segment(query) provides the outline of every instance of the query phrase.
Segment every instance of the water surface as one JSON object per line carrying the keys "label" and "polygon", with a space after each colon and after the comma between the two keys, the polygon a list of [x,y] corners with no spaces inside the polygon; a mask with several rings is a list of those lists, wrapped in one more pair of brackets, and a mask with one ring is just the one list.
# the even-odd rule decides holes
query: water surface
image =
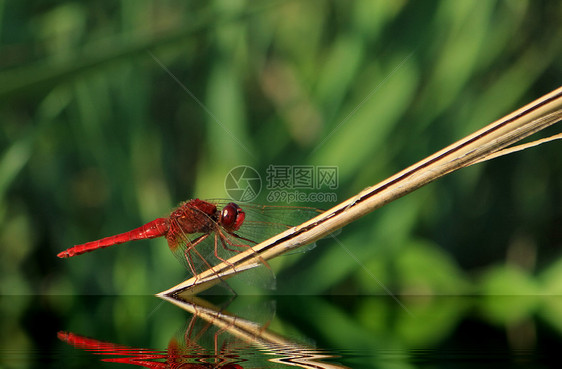
{"label": "water surface", "polygon": [[1,368],[124,368],[128,367],[165,368],[241,368],[295,366],[309,368],[381,368],[516,367],[541,368],[557,362],[560,342],[562,299],[554,296],[400,297],[400,304],[389,296],[333,296],[319,297],[297,296],[241,296],[235,297],[211,296],[206,299],[167,301],[151,296],[5,296],[1,299],[2,313],[2,333]]}

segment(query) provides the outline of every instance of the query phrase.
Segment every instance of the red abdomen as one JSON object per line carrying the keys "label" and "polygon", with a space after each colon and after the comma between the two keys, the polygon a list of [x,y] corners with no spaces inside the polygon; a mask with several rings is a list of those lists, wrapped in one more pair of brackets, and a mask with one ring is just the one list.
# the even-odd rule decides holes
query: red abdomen
{"label": "red abdomen", "polygon": [[77,245],[62,252],[57,255],[60,258],[66,258],[78,255],[99,249],[135,240],[154,238],[164,236],[168,233],[169,227],[169,221],[165,218],[159,218],[135,229],[124,233],[79,245]]}

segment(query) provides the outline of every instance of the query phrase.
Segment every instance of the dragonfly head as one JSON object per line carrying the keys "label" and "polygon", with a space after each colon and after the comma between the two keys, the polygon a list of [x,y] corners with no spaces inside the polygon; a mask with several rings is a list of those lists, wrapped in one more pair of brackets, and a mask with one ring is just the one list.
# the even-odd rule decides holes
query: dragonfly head
{"label": "dragonfly head", "polygon": [[242,225],[244,221],[245,217],[245,212],[236,204],[231,202],[224,207],[220,215],[220,223],[227,231],[232,232],[237,231]]}

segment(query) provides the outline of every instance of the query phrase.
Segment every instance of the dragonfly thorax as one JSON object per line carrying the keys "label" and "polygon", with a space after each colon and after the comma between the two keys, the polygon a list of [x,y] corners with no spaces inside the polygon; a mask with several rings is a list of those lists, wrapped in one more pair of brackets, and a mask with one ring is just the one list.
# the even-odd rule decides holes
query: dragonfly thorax
{"label": "dragonfly thorax", "polygon": [[205,202],[198,199],[194,199],[186,202],[171,213],[170,218],[170,232],[174,235],[198,233],[207,233],[211,231],[215,228],[220,216],[220,212],[217,210],[216,206],[208,202]]}

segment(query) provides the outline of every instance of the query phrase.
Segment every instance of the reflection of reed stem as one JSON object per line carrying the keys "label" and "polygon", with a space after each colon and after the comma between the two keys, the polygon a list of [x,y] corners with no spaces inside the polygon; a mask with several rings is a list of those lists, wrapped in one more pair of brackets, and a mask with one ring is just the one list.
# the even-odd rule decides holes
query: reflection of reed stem
{"label": "reflection of reed stem", "polygon": [[293,249],[313,242],[356,220],[364,215],[421,187],[444,175],[477,162],[488,160],[502,149],[561,120],[562,116],[562,87],[561,87],[502,118],[377,184],[364,190],[355,196],[297,227],[292,228],[255,246],[250,250],[243,252],[216,266],[160,294],[162,295],[182,293],[195,294],[217,283],[257,264],[256,254],[265,261]]}
{"label": "reflection of reed stem", "polygon": [[226,332],[230,335],[260,348],[265,354],[274,356],[269,361],[291,366],[296,366],[304,368],[343,369],[349,368],[341,365],[323,362],[319,360],[336,357],[328,351],[307,346],[290,340],[269,330],[265,327],[253,321],[230,314],[200,298],[192,296],[185,296],[185,298],[162,296],[163,299],[193,314],[194,318],[200,318],[212,324],[220,330]]}

